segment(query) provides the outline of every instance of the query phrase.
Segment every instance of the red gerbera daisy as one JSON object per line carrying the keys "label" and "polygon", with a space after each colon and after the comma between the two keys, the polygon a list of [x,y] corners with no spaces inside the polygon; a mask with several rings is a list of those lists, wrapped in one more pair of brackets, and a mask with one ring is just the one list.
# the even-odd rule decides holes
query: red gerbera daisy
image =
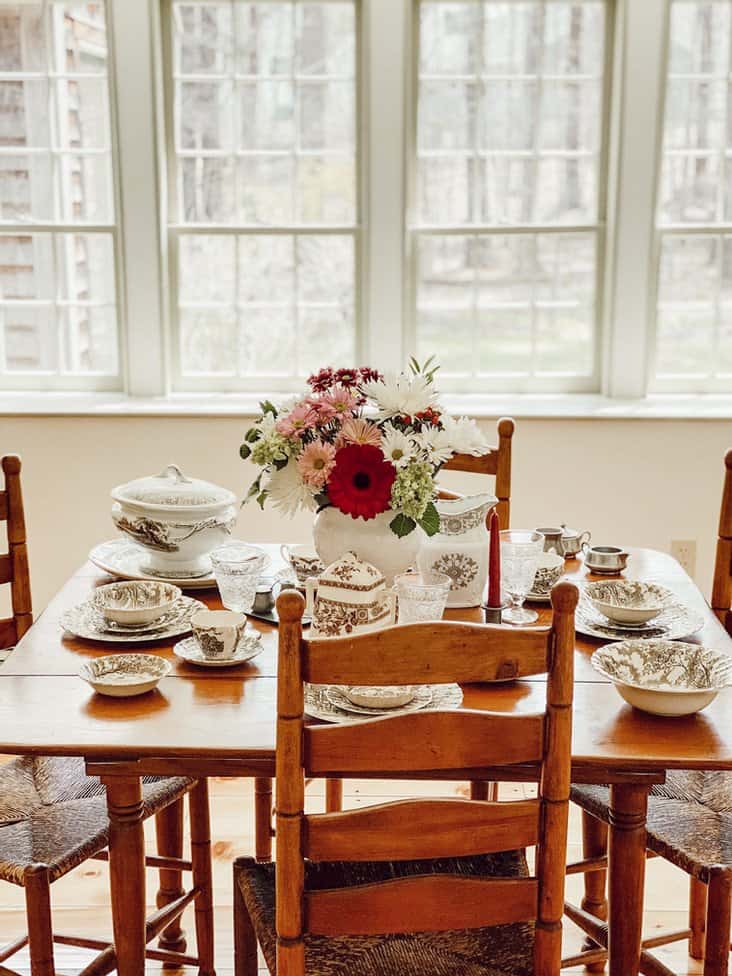
{"label": "red gerbera daisy", "polygon": [[389,509],[392,485],[396,475],[395,467],[385,460],[381,449],[373,445],[349,444],[336,452],[335,465],[328,480],[328,494],[331,501],[339,510],[355,518],[359,516],[367,520]]}

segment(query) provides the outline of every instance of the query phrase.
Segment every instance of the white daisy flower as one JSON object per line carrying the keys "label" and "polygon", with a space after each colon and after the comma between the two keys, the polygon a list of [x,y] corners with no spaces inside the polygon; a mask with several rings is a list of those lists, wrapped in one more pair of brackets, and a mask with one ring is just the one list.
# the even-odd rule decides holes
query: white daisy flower
{"label": "white daisy flower", "polygon": [[275,506],[286,515],[293,516],[301,507],[312,511],[317,507],[311,490],[304,482],[296,464],[291,462],[284,467],[273,471],[263,482],[262,488],[267,490],[269,497]]}
{"label": "white daisy flower", "polygon": [[435,426],[426,425],[420,433],[415,435],[415,440],[428,461],[436,466],[445,463],[455,452],[447,432]]}
{"label": "white daisy flower", "polygon": [[480,429],[475,421],[467,417],[454,418],[443,415],[442,420],[450,444],[454,452],[476,456],[485,455],[490,449],[490,445],[485,439]]}
{"label": "white daisy flower", "polygon": [[386,423],[382,429],[381,449],[386,459],[398,469],[405,467],[416,454],[416,442],[402,431],[396,428],[390,423]]}
{"label": "white daisy flower", "polygon": [[375,401],[381,417],[386,418],[402,414],[413,416],[426,410],[436,402],[437,396],[430,381],[422,374],[414,375],[403,373],[385,375],[383,380],[367,382],[362,388],[365,395]]}

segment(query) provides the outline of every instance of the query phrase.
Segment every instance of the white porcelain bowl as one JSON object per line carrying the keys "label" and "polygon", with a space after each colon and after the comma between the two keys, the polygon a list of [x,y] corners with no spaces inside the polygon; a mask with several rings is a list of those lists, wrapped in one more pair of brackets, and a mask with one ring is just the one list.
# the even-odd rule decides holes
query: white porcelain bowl
{"label": "white porcelain bowl", "polygon": [[121,654],[104,656],[84,663],[79,671],[79,676],[90,684],[93,689],[100,694],[112,697],[131,697],[143,694],[154,689],[162,678],[168,675],[172,668],[171,663],[162,657],[145,654]]}
{"label": "white porcelain bowl", "polygon": [[594,607],[612,622],[627,625],[642,625],[660,614],[673,598],[672,592],[660,585],[633,580],[594,581],[585,585],[584,590]]}
{"label": "white porcelain bowl", "polygon": [[132,626],[154,622],[170,610],[182,595],[181,590],[172,584],[155,581],[120,581],[98,587],[93,593],[91,601],[96,610],[106,619],[123,626]]}
{"label": "white porcelain bowl", "polygon": [[401,707],[412,701],[415,696],[415,689],[411,686],[350,686],[345,689],[346,696],[354,705],[378,709],[385,709]]}
{"label": "white porcelain bowl", "polygon": [[732,657],[721,652],[695,644],[659,639],[632,639],[606,645],[596,650],[591,659],[594,669],[612,682],[621,696],[632,706],[652,714],[673,717],[694,714],[712,702],[721,689],[732,683]]}

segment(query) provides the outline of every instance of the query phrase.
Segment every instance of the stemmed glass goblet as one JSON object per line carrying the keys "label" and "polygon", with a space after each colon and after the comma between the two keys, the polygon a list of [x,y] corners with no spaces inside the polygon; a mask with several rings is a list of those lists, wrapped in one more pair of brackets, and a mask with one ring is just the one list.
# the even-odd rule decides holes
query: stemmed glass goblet
{"label": "stemmed glass goblet", "polygon": [[539,561],[544,545],[544,536],[535,531],[510,529],[501,531],[500,535],[501,551],[501,568],[504,588],[510,599],[510,607],[502,612],[502,620],[511,624],[520,625],[532,623],[538,619],[538,613],[524,608],[523,603],[533,584]]}

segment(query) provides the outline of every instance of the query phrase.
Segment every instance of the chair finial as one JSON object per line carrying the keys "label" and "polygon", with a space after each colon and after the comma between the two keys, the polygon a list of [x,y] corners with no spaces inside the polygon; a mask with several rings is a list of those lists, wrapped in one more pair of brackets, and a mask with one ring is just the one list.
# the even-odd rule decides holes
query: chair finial
{"label": "chair finial", "polygon": [[305,601],[302,595],[296,589],[288,589],[281,592],[276,602],[278,615],[281,621],[294,622],[302,618],[305,608]]}

